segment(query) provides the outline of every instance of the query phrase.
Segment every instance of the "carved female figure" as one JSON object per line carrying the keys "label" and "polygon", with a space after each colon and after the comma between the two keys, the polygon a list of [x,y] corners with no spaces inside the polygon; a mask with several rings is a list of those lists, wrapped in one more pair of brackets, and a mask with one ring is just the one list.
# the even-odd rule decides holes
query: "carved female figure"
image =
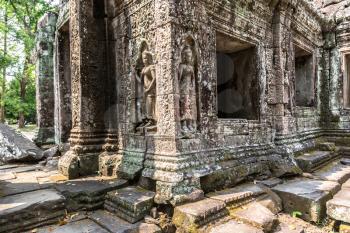
{"label": "carved female figure", "polygon": [[143,121],[144,125],[144,127],[154,126],[156,123],[156,82],[155,67],[153,63],[152,54],[147,51],[143,51],[142,56],[143,68],[141,72],[141,79],[143,83],[144,97],[144,113],[145,113]]}
{"label": "carved female figure", "polygon": [[184,133],[189,132],[194,132],[197,127],[197,113],[196,94],[196,90],[195,69],[193,63],[193,52],[190,46],[186,46],[182,52],[182,62],[179,67],[179,71],[180,105],[181,128]]}

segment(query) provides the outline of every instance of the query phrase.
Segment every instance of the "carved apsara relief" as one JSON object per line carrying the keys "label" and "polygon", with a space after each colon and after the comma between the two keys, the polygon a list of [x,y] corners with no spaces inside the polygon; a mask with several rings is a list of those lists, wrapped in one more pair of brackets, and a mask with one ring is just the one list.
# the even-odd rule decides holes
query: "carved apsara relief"
{"label": "carved apsara relief", "polygon": [[157,119],[156,102],[156,77],[155,66],[153,60],[153,54],[149,51],[149,47],[146,41],[142,41],[140,45],[138,59],[136,63],[135,72],[136,83],[135,87],[135,91],[136,131],[142,131],[145,129],[152,131],[156,130]]}
{"label": "carved apsara relief", "polygon": [[181,62],[179,66],[178,72],[180,100],[180,113],[181,131],[184,136],[189,136],[197,131],[197,115],[198,117],[197,106],[196,68],[196,60],[195,43],[191,36],[185,40],[184,45],[181,52]]}

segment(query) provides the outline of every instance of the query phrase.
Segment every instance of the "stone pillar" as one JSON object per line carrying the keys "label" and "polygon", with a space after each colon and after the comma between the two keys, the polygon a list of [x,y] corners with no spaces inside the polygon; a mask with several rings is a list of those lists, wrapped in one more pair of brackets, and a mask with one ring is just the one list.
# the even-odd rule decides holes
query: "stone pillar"
{"label": "stone pillar", "polygon": [[274,61],[273,65],[274,71],[274,77],[273,81],[270,81],[269,92],[269,104],[274,108],[274,126],[278,134],[286,134],[290,133],[291,128],[295,128],[295,124],[293,116],[295,106],[294,73],[294,50],[291,25],[292,20],[293,6],[286,1],[280,1],[276,7],[273,22],[273,35],[274,41],[273,45],[274,55]]}
{"label": "stone pillar", "polygon": [[72,126],[71,98],[71,75],[70,52],[70,44],[69,21],[57,30],[56,40],[55,67],[55,76],[54,80],[55,94],[55,140],[56,144],[67,143],[70,133]]}
{"label": "stone pillar", "polygon": [[54,144],[54,112],[53,108],[54,102],[54,70],[53,61],[54,45],[57,15],[54,13],[48,13],[38,22],[38,31],[36,39],[36,85],[37,121],[38,131],[35,140],[36,144],[41,145],[50,144]]}
{"label": "stone pillar", "polygon": [[104,1],[70,0],[70,29],[72,94],[72,128],[70,136],[70,150],[59,160],[59,169],[62,174],[67,176],[71,179],[81,176],[93,174],[98,171],[98,157],[102,150],[106,135],[104,122],[105,106],[105,97],[104,93],[106,80],[106,47],[105,28],[104,13],[99,10],[104,10],[104,6],[94,4],[103,4]]}

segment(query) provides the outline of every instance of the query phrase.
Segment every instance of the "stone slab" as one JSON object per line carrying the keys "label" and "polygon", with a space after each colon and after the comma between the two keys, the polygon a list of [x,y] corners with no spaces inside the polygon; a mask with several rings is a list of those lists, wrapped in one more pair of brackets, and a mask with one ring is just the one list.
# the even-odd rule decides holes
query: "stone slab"
{"label": "stone slab", "polygon": [[104,228],[111,232],[116,233],[129,233],[133,232],[142,233],[161,233],[161,229],[157,226],[153,224],[140,223],[132,224],[118,217],[117,216],[106,211],[100,210],[99,210],[89,213],[88,212],[88,217],[92,220],[96,222]]}
{"label": "stone slab", "polygon": [[219,225],[212,228],[209,233],[263,233],[263,231],[252,226],[242,223],[240,223],[234,220],[230,220],[229,222],[222,224]]}
{"label": "stone slab", "polygon": [[327,202],[327,214],[332,218],[336,220],[341,221],[348,223],[350,223],[350,189],[344,188],[336,194],[333,199]]}
{"label": "stone slab", "polygon": [[257,184],[261,184],[268,187],[269,188],[275,187],[275,186],[283,183],[283,180],[282,180],[278,178],[270,178],[270,179],[258,181],[256,181]]}
{"label": "stone slab", "polygon": [[23,165],[15,164],[4,164],[6,165],[1,165],[0,168],[0,170],[5,170],[18,167]]}
{"label": "stone slab", "polygon": [[271,189],[278,194],[282,200],[284,208],[284,212],[289,213],[296,211],[303,213],[300,217],[304,220],[317,223],[325,217],[326,213],[326,202],[331,199],[334,194],[340,190],[340,186],[338,183],[331,181],[314,180],[306,179],[295,179],[286,182]]}
{"label": "stone slab", "polygon": [[[88,178],[75,180],[55,184],[55,188],[59,191],[66,197],[67,201],[67,206],[69,211],[75,211],[83,209],[90,210],[98,209],[102,207],[105,200],[105,195],[109,192],[116,189],[124,187],[128,181],[120,179],[103,177],[92,177]],[[48,180],[39,180],[44,183],[51,182]]]}
{"label": "stone slab", "polygon": [[254,184],[243,184],[245,185],[240,185],[233,188],[232,188],[207,194],[206,193],[206,197],[217,200],[222,201],[228,205],[228,206],[232,205],[236,205],[245,204],[246,199],[250,199],[258,196],[264,193],[264,192],[261,188]]}
{"label": "stone slab", "polygon": [[322,164],[327,162],[327,161],[331,160],[333,156],[331,152],[327,151],[311,151],[313,152],[308,152],[303,154],[303,155],[296,157],[295,159],[299,167],[305,172],[310,172]]}
{"label": "stone slab", "polygon": [[8,172],[4,173],[0,173],[0,182],[2,181],[11,180],[16,178],[16,175],[12,172]]}
{"label": "stone slab", "polygon": [[278,221],[277,216],[269,210],[269,209],[262,205],[254,202],[243,208],[238,208],[237,210],[230,212],[231,216],[235,219],[241,222],[245,223],[263,230],[265,232],[270,232],[277,223]]}
{"label": "stone slab", "polygon": [[102,210],[99,210],[88,213],[88,218],[96,222],[99,222],[100,225],[112,232],[119,233],[124,233],[125,231],[133,228],[133,224],[130,223],[126,221],[107,211]]}
{"label": "stone slab", "polygon": [[0,199],[0,223],[1,227],[0,232],[9,232],[13,230],[20,229],[25,229],[33,225],[41,224],[44,222],[53,220],[57,221],[59,217],[63,217],[64,213],[65,203],[65,198],[59,193],[55,190],[51,189],[45,189],[47,190],[42,190],[24,193],[1,198]]}
{"label": "stone slab", "polygon": [[183,205],[175,207],[174,212],[173,218],[173,222],[178,228],[185,229],[192,228],[198,228],[201,226],[217,219],[228,215],[228,211],[227,211],[225,202],[209,198],[204,199],[196,202]]}
{"label": "stone slab", "polygon": [[32,171],[37,171],[42,169],[42,166],[38,165],[29,165],[25,166],[21,166],[8,169],[0,170],[0,173],[5,173],[10,171],[16,173],[24,173]]}
{"label": "stone slab", "polygon": [[313,173],[313,175],[324,180],[334,181],[337,182],[341,184],[343,183],[350,178],[350,166],[343,165],[338,162],[340,161],[336,161],[317,171]]}
{"label": "stone slab", "polygon": [[130,221],[128,222],[134,223],[142,219],[147,214],[148,214],[152,207],[153,206],[155,193],[141,188],[136,186],[128,187],[109,192],[106,197],[105,208],[110,211],[114,213],[125,220]]}
{"label": "stone slab", "polygon": [[91,196],[102,194],[104,194],[108,192],[124,186],[127,184],[127,180],[112,178],[108,178],[104,179],[100,177],[93,177],[89,178],[72,180],[65,182],[56,184],[55,187],[58,190],[62,193],[68,195],[72,196],[77,195],[81,193]]}
{"label": "stone slab", "polygon": [[37,230],[36,233],[91,233],[109,233],[109,231],[108,231],[93,221],[88,219],[84,219],[84,220],[73,222],[67,224],[62,226],[54,225],[42,228]]}

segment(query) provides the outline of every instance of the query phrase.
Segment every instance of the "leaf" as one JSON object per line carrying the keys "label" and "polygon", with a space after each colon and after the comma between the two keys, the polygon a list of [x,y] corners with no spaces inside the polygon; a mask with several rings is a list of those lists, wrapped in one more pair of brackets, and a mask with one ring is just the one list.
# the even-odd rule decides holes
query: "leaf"
{"label": "leaf", "polygon": [[302,216],[302,213],[298,211],[293,211],[291,215],[292,215],[293,218],[297,218]]}

